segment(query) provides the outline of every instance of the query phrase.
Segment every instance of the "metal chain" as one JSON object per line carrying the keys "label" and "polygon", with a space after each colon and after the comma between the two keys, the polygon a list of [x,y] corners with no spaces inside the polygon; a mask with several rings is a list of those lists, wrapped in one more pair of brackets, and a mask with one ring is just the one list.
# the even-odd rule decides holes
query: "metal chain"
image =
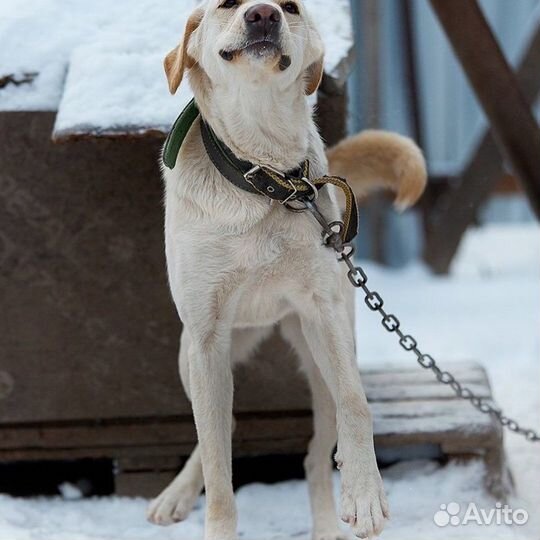
{"label": "metal chain", "polygon": [[424,369],[431,370],[439,382],[450,387],[458,397],[468,401],[477,409],[484,414],[492,416],[496,421],[513,432],[521,435],[531,442],[540,442],[540,435],[535,430],[522,427],[518,422],[505,416],[491,401],[478,396],[472,391],[457,380],[450,372],[442,370],[432,356],[424,353],[420,350],[416,339],[403,331],[400,320],[394,315],[387,312],[384,308],[384,301],[378,292],[369,288],[367,284],[368,278],[364,270],[353,263],[354,245],[342,243],[343,222],[330,222],[322,215],[313,201],[303,199],[298,201],[303,207],[293,208],[294,211],[309,211],[321,225],[324,244],[335,251],[338,255],[338,261],[345,263],[349,270],[348,277],[354,287],[362,290],[365,296],[364,300],[368,308],[372,311],[380,314],[383,327],[390,333],[396,334],[400,346],[406,351],[415,355],[418,362]]}

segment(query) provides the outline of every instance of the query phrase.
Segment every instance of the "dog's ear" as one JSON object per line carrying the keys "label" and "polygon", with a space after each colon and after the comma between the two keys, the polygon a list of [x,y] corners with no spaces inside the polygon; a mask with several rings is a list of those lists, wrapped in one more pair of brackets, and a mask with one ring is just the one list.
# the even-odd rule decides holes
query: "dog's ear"
{"label": "dog's ear", "polygon": [[177,47],[167,54],[164,60],[164,67],[168,82],[170,92],[174,95],[181,83],[185,70],[191,68],[196,64],[196,60],[188,54],[188,48],[190,39],[192,34],[199,26],[205,13],[202,8],[198,8],[188,19],[182,41]]}
{"label": "dog's ear", "polygon": [[305,77],[306,81],[305,94],[309,96],[315,93],[318,89],[321,83],[323,77],[324,69],[324,56],[321,56],[318,60],[313,63],[307,68]]}
{"label": "dog's ear", "polygon": [[304,73],[305,85],[305,94],[309,96],[315,93],[318,89],[322,81],[324,70],[324,55],[325,51],[324,44],[319,32],[316,28],[313,21],[310,21],[310,28],[307,42],[308,44],[307,55],[312,63],[308,63],[308,66]]}

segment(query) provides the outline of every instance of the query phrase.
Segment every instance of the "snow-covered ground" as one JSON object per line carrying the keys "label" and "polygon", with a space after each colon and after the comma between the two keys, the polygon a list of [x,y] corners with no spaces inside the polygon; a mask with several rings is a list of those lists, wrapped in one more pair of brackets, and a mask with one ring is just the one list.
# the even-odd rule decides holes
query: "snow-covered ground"
{"label": "snow-covered ground", "polygon": [[[419,265],[403,271],[389,271],[366,264],[371,284],[386,297],[389,309],[401,317],[407,330],[416,334],[422,347],[450,368],[455,360],[472,359],[482,362],[489,371],[497,400],[508,413],[532,427],[540,428],[540,229],[536,226],[491,227],[469,232],[450,277],[433,277]],[[531,517],[527,526],[485,526],[437,527],[432,520],[440,505],[456,502],[463,506],[472,502],[485,511],[495,508],[495,503],[482,489],[483,465],[479,462],[442,466],[428,461],[399,464],[383,472],[392,510],[392,519],[383,537],[389,540],[425,540],[449,538],[486,539],[537,539],[540,535],[540,489],[540,451],[513,434],[506,441],[518,494],[511,502],[512,509],[526,509]],[[17,500],[0,494],[0,540],[201,540],[204,500],[187,522],[165,530],[144,522],[145,500],[113,498],[83,500],[45,499]],[[288,482],[272,486],[252,485],[242,488],[238,494],[241,536],[244,540],[309,540],[309,509],[305,482]],[[382,329],[378,319],[358,303],[359,358],[363,364],[380,364],[386,360],[410,365],[414,364]]]}

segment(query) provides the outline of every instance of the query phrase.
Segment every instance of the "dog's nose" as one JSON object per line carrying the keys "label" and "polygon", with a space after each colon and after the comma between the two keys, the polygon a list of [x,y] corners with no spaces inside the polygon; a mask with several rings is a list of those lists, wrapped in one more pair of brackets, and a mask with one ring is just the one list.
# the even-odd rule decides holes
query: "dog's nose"
{"label": "dog's nose", "polygon": [[265,34],[269,34],[272,30],[276,30],[279,26],[281,22],[281,14],[278,9],[268,4],[258,4],[248,9],[244,15],[244,18],[248,27],[253,30],[263,31]]}

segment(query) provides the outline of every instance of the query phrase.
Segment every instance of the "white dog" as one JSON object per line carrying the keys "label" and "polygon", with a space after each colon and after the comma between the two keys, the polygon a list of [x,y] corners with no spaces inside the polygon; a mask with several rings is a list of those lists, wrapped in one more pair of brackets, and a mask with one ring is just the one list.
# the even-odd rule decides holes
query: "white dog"
{"label": "white dog", "polygon": [[[341,517],[361,539],[380,535],[388,515],[388,505],[374,454],[371,416],[357,368],[353,332],[354,293],[332,251],[322,245],[320,227],[310,215],[292,213],[261,195],[244,192],[227,181],[214,166],[204,148],[197,119],[180,150],[175,168],[164,172],[166,184],[165,237],[170,286],[183,326],[179,361],[182,382],[191,401],[200,443],[180,474],[149,507],[148,518],[161,526],[186,519],[202,489],[206,488],[206,540],[237,540],[237,518],[231,478],[231,450],[233,386],[232,361],[246,360],[276,324],[298,354],[313,391],[314,434],[305,463],[312,507],[314,540],[335,540],[347,538],[340,530],[332,489],[332,453],[337,442],[336,460],[341,472]],[[302,1],[208,0],[190,16],[182,43],[164,59],[171,93],[176,91],[186,70],[202,117],[239,159],[289,172],[308,158],[313,179],[327,174],[327,158],[306,97],[317,90],[323,73],[323,44]],[[363,163],[352,180],[368,187],[374,178],[397,189],[401,204],[413,203],[424,189],[425,171],[421,154],[411,142],[397,136],[373,132],[345,142],[333,150],[336,172],[350,173],[358,154]],[[341,217],[332,185],[321,190],[317,205],[330,221]]]}

